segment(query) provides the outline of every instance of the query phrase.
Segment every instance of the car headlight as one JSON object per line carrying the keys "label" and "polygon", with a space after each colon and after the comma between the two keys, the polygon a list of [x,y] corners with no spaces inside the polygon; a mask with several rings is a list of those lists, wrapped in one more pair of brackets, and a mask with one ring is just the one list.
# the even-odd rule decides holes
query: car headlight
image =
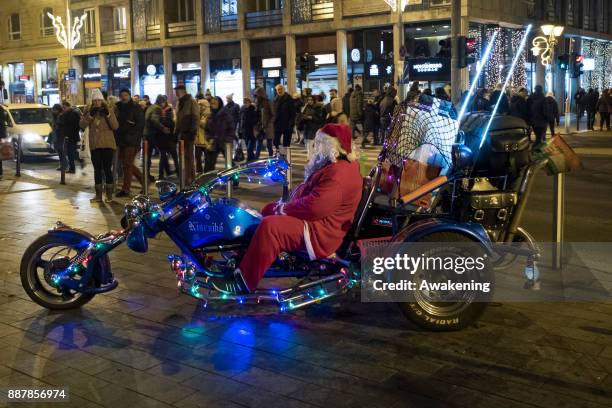
{"label": "car headlight", "polygon": [[31,143],[41,141],[42,139],[40,135],[33,133],[27,133],[22,135],[22,142],[26,142]]}

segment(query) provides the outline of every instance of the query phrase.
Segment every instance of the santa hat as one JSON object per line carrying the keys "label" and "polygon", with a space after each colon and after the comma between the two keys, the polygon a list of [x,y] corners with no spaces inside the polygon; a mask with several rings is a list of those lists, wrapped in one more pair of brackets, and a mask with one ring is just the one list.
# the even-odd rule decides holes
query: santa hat
{"label": "santa hat", "polygon": [[104,98],[102,93],[99,88],[98,90],[97,88],[93,90],[91,94],[91,99],[92,101],[97,100],[104,100]]}
{"label": "santa hat", "polygon": [[348,125],[344,124],[329,123],[322,127],[318,132],[337,139],[342,149],[349,155],[352,151],[352,133],[350,128]]}

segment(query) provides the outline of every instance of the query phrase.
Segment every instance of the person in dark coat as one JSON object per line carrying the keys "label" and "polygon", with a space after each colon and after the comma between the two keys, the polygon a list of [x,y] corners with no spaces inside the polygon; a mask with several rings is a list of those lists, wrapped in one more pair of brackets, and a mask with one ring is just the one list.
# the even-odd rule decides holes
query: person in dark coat
{"label": "person in dark coat", "polygon": [[596,97],[595,92],[592,88],[589,88],[586,95],[582,98],[585,108],[587,115],[587,130],[593,130],[595,119],[597,101]]}
{"label": "person in dark coat", "polygon": [[552,92],[548,92],[546,95],[544,109],[545,113],[551,133],[551,135],[555,136],[555,125],[559,127],[560,121],[560,114],[558,104]]}
{"label": "person in dark coat", "polygon": [[596,105],[596,110],[600,115],[600,131],[604,131],[604,123],[606,124],[606,128],[609,132],[610,128],[610,110],[609,108],[612,103],[612,99],[609,95],[609,91],[607,89],[602,91],[601,97],[599,99]]}
{"label": "person in dark coat", "polygon": [[497,114],[505,114],[509,113],[509,102],[508,97],[506,93],[502,91],[502,85],[498,84],[495,90],[491,93],[490,101],[489,110],[493,110],[499,99],[500,100],[499,105],[497,109]]}
{"label": "person in dark coat", "polygon": [[277,94],[277,96],[274,101],[274,145],[278,151],[280,148],[282,137],[282,145],[285,149],[290,146],[293,133],[293,128],[295,124],[295,120],[296,114],[294,100],[285,90],[284,85],[279,84],[275,87]]}
{"label": "person in dark coat", "polygon": [[258,119],[257,112],[255,105],[251,102],[250,98],[244,98],[244,101],[240,111],[240,117],[239,134],[241,139],[245,140],[247,147],[247,161],[252,161],[256,159],[257,138],[254,131]]}
{"label": "person in dark coat", "polygon": [[472,103],[471,107],[471,111],[474,112],[486,111],[487,110],[489,105],[489,101],[486,97],[486,89],[482,88],[479,88],[476,93],[475,99]]}
{"label": "person in dark coat", "polygon": [[362,146],[363,148],[367,143],[371,143],[368,139],[369,135],[372,134],[376,140],[376,133],[379,127],[379,114],[377,106],[374,98],[369,98],[366,103],[364,110],[364,128]]}
{"label": "person in dark coat", "polygon": [[173,134],[174,130],[174,125],[172,109],[167,102],[167,97],[163,95],[158,95],[155,104],[149,106],[145,113],[145,137],[154,142],[160,153],[158,177],[161,180],[168,176],[172,173],[169,165],[168,155],[172,156],[174,163],[176,169],[178,161],[176,149],[176,139]]}
{"label": "person in dark coat", "polygon": [[546,131],[549,123],[545,111],[545,104],[546,98],[543,92],[543,87],[540,85],[536,85],[533,94],[528,98],[527,103],[529,108],[531,125],[536,136],[536,141],[542,143],[546,143]]}
{"label": "person in dark coat", "polygon": [[235,137],[233,121],[229,111],[223,108],[223,102],[221,98],[217,96],[212,99],[210,103],[211,107],[211,114],[207,121],[205,132],[207,137],[211,142],[210,147],[206,152],[204,172],[211,171],[215,169],[217,159],[220,152],[225,158],[225,143],[233,143]]}
{"label": "person in dark coat", "polygon": [[116,133],[117,144],[119,148],[119,157],[123,170],[123,184],[121,189],[116,195],[116,197],[126,197],[130,196],[132,176],[144,185],[143,175],[138,167],[134,163],[135,158],[141,147],[144,127],[144,112],[140,106],[132,99],[130,91],[123,88],[120,92],[120,100],[116,105],[117,118],[119,126]]}
{"label": "person in dark coat", "polygon": [[240,106],[233,101],[233,94],[226,95],[226,103],[224,107],[228,112],[232,120],[233,125],[235,130],[237,129],[240,121]]}
{"label": "person in dark coat", "polygon": [[[60,159],[60,166],[57,170],[61,170],[62,164],[68,167],[67,173],[75,173],[75,160],[77,156],[77,145],[80,139],[80,125],[81,115],[79,111],[72,107],[69,101],[62,101],[62,110],[57,119],[58,134],[59,136],[56,146]],[[64,145],[66,149],[64,152]]]}
{"label": "person in dark coat", "polygon": [[381,101],[379,110],[380,114],[380,127],[382,135],[382,140],[378,141],[383,144],[386,136],[387,129],[391,122],[391,118],[396,105],[397,105],[395,98],[397,94],[397,90],[391,85],[387,90],[385,97]]}
{"label": "person in dark coat", "polygon": [[579,88],[577,92],[575,93],[574,98],[576,106],[576,112],[577,116],[576,125],[576,130],[579,131],[580,129],[580,122],[586,110],[585,101],[586,103],[586,93],[583,88]]}
{"label": "person in dark coat", "polygon": [[446,101],[450,101],[450,98],[443,87],[439,87],[435,89],[435,97],[438,99]]}
{"label": "person in dark coat", "polygon": [[512,116],[518,117],[522,119],[527,123],[529,123],[529,111],[527,103],[527,90],[524,88],[520,88],[520,90],[511,97],[509,113]]}
{"label": "person in dark coat", "polygon": [[342,98],[342,112],[348,117],[350,117],[350,99],[353,92],[353,88],[349,87],[346,92]]}
{"label": "person in dark coat", "polygon": [[323,104],[311,96],[308,97],[302,113],[302,117],[304,129],[304,137],[308,161],[310,159],[314,151],[314,140],[317,130],[323,126],[324,122],[324,115]]}

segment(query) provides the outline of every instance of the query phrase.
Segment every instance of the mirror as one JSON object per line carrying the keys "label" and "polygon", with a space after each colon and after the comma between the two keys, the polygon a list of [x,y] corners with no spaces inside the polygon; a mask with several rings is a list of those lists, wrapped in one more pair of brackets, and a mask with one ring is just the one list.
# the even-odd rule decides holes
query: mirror
{"label": "mirror", "polygon": [[177,185],[169,181],[162,180],[156,182],[156,186],[158,190],[160,201],[164,201],[176,195],[177,191]]}
{"label": "mirror", "polygon": [[455,171],[467,171],[472,167],[473,163],[473,154],[470,148],[463,144],[454,144],[452,147],[452,161],[453,167]]}

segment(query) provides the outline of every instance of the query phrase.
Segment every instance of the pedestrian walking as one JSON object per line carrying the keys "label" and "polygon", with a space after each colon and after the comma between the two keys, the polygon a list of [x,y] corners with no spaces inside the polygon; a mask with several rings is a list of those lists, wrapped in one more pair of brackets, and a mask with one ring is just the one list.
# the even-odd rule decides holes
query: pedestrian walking
{"label": "pedestrian walking", "polygon": [[378,109],[374,98],[369,98],[366,103],[364,110],[363,129],[363,138],[361,146],[364,147],[368,143],[370,143],[369,137],[372,136],[374,141],[377,139],[377,135],[379,116]]}
{"label": "pedestrian walking", "polygon": [[195,144],[195,159],[196,173],[203,173],[203,155],[205,159],[206,152],[209,146],[209,143],[205,133],[206,124],[211,112],[209,101],[201,94],[198,94],[197,101],[199,108],[199,120]]}
{"label": "pedestrian walking", "polygon": [[99,89],[94,89],[92,93],[92,102],[86,109],[80,120],[80,126],[84,129],[88,129],[88,143],[90,151],[91,159],[94,170],[94,180],[95,196],[89,201],[94,202],[101,202],[103,190],[106,193],[105,202],[113,202],[114,182],[112,168],[115,150],[117,149],[114,132],[119,128],[119,124],[115,114],[115,110],[107,105]]}
{"label": "pedestrian walking", "polygon": [[[286,92],[284,86],[279,84],[275,87],[277,95],[274,101],[274,147],[283,154],[284,150],[290,146],[296,114],[293,98]],[[283,149],[281,151],[281,141]]]}
{"label": "pedestrian walking", "polygon": [[547,92],[544,105],[544,110],[550,130],[552,136],[556,135],[555,134],[555,125],[559,127],[560,121],[560,114],[557,102],[552,92]]}
{"label": "pedestrian walking", "polygon": [[337,122],[337,117],[341,114],[343,109],[342,106],[342,100],[338,96],[337,90],[333,87],[330,91],[330,101],[326,107],[326,121],[329,123],[333,123]]}
{"label": "pedestrian walking", "polygon": [[252,161],[256,159],[257,139],[255,133],[255,128],[258,119],[256,108],[249,97],[245,97],[240,112],[239,133],[239,137],[246,142],[247,161]]}
{"label": "pedestrian walking", "polygon": [[[356,131],[363,135],[363,126],[364,104],[364,96],[361,85],[357,84],[354,90],[351,94],[349,102],[349,110],[350,112],[349,117],[350,121],[350,125],[352,129],[352,138],[355,139],[356,135],[355,136]],[[361,126],[361,130],[357,129]]]}
{"label": "pedestrian walking", "polygon": [[397,94],[397,90],[393,86],[389,86],[384,97],[381,102],[379,110],[380,114],[380,129],[382,136],[382,140],[379,142],[383,143],[386,139],[386,136],[391,120],[393,112],[397,104],[395,98]]}
{"label": "pedestrian walking", "polygon": [[522,87],[512,97],[510,101],[509,114],[512,116],[518,117],[522,119],[527,123],[531,122],[530,121],[529,116],[529,110],[527,102],[527,98],[528,94],[526,88]]}
{"label": "pedestrian walking", "polygon": [[211,100],[211,113],[207,121],[206,130],[206,134],[210,143],[206,155],[204,173],[215,169],[216,164],[219,152],[225,157],[226,153],[225,148],[226,143],[232,143],[235,137],[234,131],[233,120],[229,111],[223,108],[223,102],[221,98],[217,96]]}
{"label": "pedestrian walking", "polygon": [[471,108],[471,112],[480,112],[485,111],[488,109],[489,105],[489,101],[486,97],[486,89],[484,88],[480,88],[476,91],[476,95],[474,100],[472,103]]}
{"label": "pedestrian walking", "polygon": [[73,108],[69,102],[65,100],[61,103],[62,110],[57,119],[57,125],[59,137],[57,145],[60,161],[59,170],[67,168],[67,173],[75,173],[75,161],[77,158],[77,146],[80,139],[80,125],[81,115],[79,111]]}
{"label": "pedestrian walking", "polygon": [[506,93],[502,91],[502,84],[498,83],[490,97],[489,110],[492,111],[499,100],[499,104],[497,110],[497,114],[505,114],[509,113],[509,102],[508,97]]}
{"label": "pedestrian walking", "polygon": [[546,143],[546,130],[549,124],[544,108],[546,98],[543,92],[543,87],[540,85],[536,85],[533,94],[529,97],[527,102],[529,107],[531,123],[529,124],[532,126],[538,143]]}
{"label": "pedestrian walking", "polygon": [[353,88],[349,87],[347,90],[347,92],[343,95],[342,100],[342,112],[348,117],[346,118],[350,117],[350,99],[353,92]]}
{"label": "pedestrian walking", "polygon": [[591,88],[588,89],[587,95],[582,99],[586,99],[584,103],[587,115],[587,130],[594,130],[595,116],[596,116],[597,108],[598,97],[595,91]]}
{"label": "pedestrian walking", "polygon": [[264,140],[266,141],[266,145],[269,157],[273,156],[274,152],[273,152],[274,124],[274,113],[270,102],[263,87],[258,87],[255,92],[256,98],[257,120],[255,128],[255,135],[257,139],[257,146],[255,152],[256,159],[259,159]]}
{"label": "pedestrian walking", "polygon": [[131,97],[129,89],[122,89],[120,92],[120,99],[116,106],[118,126],[117,133],[117,143],[119,150],[119,158],[123,171],[123,182],[121,190],[115,195],[118,197],[129,197],[131,193],[132,176],[140,182],[141,186],[145,186],[143,176],[139,168],[134,163],[135,157],[141,148],[144,126],[144,112],[141,108]]}
{"label": "pedestrian walking", "polygon": [[596,106],[596,109],[600,116],[600,131],[604,131],[604,124],[606,125],[606,129],[610,131],[610,105],[612,102],[611,98],[609,96],[609,92],[607,89],[602,91],[601,97],[599,99]]}
{"label": "pedestrian walking", "polygon": [[[177,151],[177,138],[175,132],[174,112],[165,95],[158,95],[156,99],[156,103],[161,108],[159,113],[160,117],[161,132],[158,135],[158,144],[160,151],[159,174],[159,178],[163,179],[170,176],[175,173],[180,175],[179,163]],[[172,157],[175,171],[171,170],[169,162],[169,156]]]}
{"label": "pedestrian walking", "polygon": [[195,176],[194,157],[194,143],[198,128],[200,116],[199,107],[192,95],[186,92],[185,85],[180,84],[174,88],[175,94],[178,100],[176,116],[176,123],[175,132],[178,140],[184,140],[184,169],[185,173],[184,178],[187,185],[191,184]]}
{"label": "pedestrian walking", "polygon": [[[164,131],[170,131],[161,124],[161,106],[159,98],[155,104],[148,107],[145,112],[144,138],[148,141],[149,145],[159,149],[161,137]],[[161,154],[160,156],[160,161],[158,173],[158,179],[162,179],[164,173],[161,161]],[[150,173],[151,163],[151,159],[149,155],[148,160],[148,168]],[[150,147],[150,151],[152,151],[152,147]]]}

